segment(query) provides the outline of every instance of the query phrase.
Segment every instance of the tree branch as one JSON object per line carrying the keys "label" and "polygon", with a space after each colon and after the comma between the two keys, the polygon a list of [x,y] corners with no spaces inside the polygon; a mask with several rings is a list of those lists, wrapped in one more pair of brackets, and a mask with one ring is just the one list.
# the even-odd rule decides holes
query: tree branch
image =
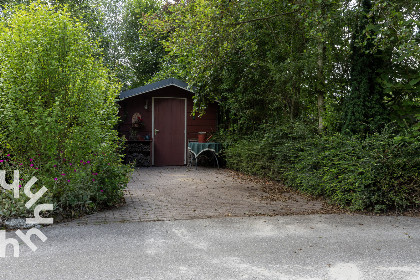
{"label": "tree branch", "polygon": [[290,14],[298,12],[298,10],[295,11],[287,12],[273,15],[265,17],[257,18],[249,20],[243,21],[238,22],[233,25],[239,25],[247,23],[250,23],[258,21],[267,20],[273,18]]}

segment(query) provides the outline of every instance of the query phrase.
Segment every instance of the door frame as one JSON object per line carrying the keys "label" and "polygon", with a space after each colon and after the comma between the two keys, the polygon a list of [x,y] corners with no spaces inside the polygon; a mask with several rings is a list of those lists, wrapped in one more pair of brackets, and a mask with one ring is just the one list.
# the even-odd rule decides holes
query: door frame
{"label": "door frame", "polygon": [[155,110],[154,106],[155,104],[154,100],[159,98],[162,99],[180,99],[184,100],[185,106],[185,113],[184,120],[185,118],[184,125],[184,166],[187,162],[186,163],[187,145],[187,98],[169,97],[152,97],[152,140],[153,138],[152,145],[152,165],[154,165],[155,157],[155,139],[154,141],[155,133]]}

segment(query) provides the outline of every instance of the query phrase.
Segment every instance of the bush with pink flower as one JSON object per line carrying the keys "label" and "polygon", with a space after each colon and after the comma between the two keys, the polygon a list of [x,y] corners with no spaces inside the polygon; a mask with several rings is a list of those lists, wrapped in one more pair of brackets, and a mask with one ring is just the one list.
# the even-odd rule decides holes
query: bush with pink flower
{"label": "bush with pink flower", "polygon": [[[54,203],[56,212],[77,214],[115,205],[121,201],[123,188],[127,185],[130,167],[123,165],[119,151],[122,144],[119,139],[115,128],[118,121],[116,99],[120,90],[120,86],[105,67],[97,55],[99,51],[98,44],[91,41],[85,27],[79,22],[71,18],[68,12],[38,2],[27,6],[19,6],[5,13],[0,23],[0,101],[0,170],[19,170],[24,184],[34,175],[38,178],[37,186],[45,186],[48,190],[44,200]],[[0,191],[0,203],[4,202],[8,193]]]}

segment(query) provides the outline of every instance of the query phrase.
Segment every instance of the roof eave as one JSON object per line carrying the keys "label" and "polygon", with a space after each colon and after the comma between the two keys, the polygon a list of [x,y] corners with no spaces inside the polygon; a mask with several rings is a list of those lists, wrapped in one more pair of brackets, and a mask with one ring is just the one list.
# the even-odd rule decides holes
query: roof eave
{"label": "roof eave", "polygon": [[[170,78],[165,80],[164,80],[137,88],[139,91],[131,94],[127,96],[121,97],[122,96],[124,92],[120,93],[119,100],[120,101],[133,97],[147,93],[164,88],[171,86],[174,86],[194,94],[194,91],[190,89],[188,85],[184,82],[174,78]],[[158,84],[164,82],[168,80],[168,83],[161,86],[156,87],[152,87],[149,89],[142,90],[143,87],[143,89],[154,84]],[[181,86],[180,84],[185,84],[185,86]],[[136,89],[131,89],[133,90],[129,90],[127,91],[132,91]],[[179,83],[177,85],[176,81],[177,82]]]}

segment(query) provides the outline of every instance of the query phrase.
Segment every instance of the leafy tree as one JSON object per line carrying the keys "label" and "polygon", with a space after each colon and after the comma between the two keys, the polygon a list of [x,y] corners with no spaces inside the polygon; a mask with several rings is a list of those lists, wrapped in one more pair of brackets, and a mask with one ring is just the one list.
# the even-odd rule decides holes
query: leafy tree
{"label": "leafy tree", "polygon": [[[53,6],[59,9],[66,5],[68,10],[74,18],[78,19],[86,25],[85,29],[86,28],[90,35],[93,40],[104,41],[103,17],[100,11],[96,6],[92,4],[92,0],[43,0],[42,3],[48,4]],[[0,0],[0,11],[8,6],[13,6],[22,4],[27,5],[35,2],[41,2],[38,0]],[[102,48],[107,47],[103,43]]]}
{"label": "leafy tree", "polygon": [[386,53],[388,57],[388,64],[381,70],[379,79],[385,91],[385,99],[386,105],[391,114],[392,119],[397,121],[403,127],[408,128],[417,123],[419,126],[420,114],[420,63],[420,35],[419,31],[420,25],[420,2],[410,0],[398,1],[382,1],[375,1],[371,11],[377,18],[377,24],[368,26],[367,29],[375,31],[378,35],[373,37],[374,41],[374,49],[370,51],[376,55],[379,53]]}
{"label": "leafy tree", "polygon": [[[165,61],[162,73],[157,75],[159,79],[166,75],[176,76],[186,80],[197,88],[196,103],[197,110],[202,112],[207,103],[215,100],[220,101],[225,111],[225,116],[231,127],[235,127],[243,131],[254,128],[260,124],[274,110],[266,110],[267,105],[275,110],[282,104],[266,93],[275,86],[275,80],[265,74],[274,68],[271,60],[277,54],[269,51],[273,44],[273,34],[266,30],[273,27],[258,21],[247,23],[247,16],[258,10],[256,6],[240,5],[236,2],[216,1],[182,1],[169,7],[170,12],[166,14],[164,18],[146,18],[153,31],[170,35],[164,42],[165,46],[170,52]],[[294,115],[296,104],[292,105],[294,98],[284,97],[290,101],[291,114]],[[268,56],[272,56],[269,62],[263,60]],[[263,83],[262,77],[267,78]]]}
{"label": "leafy tree", "polygon": [[[301,117],[313,120],[316,114],[321,119],[324,108],[324,101],[338,86],[332,82],[337,79],[337,75],[324,73],[333,71],[333,56],[336,52],[337,34],[341,33],[340,26],[333,21],[341,16],[339,6],[335,1],[309,1],[309,5],[267,0],[255,2],[244,2],[214,0],[210,1],[182,1],[170,7],[170,11],[164,19],[149,18],[149,24],[154,32],[170,33],[164,44],[170,52],[161,74],[157,75],[158,79],[166,75],[182,77],[197,88],[196,105],[197,110],[204,109],[206,103],[215,100],[219,101],[225,112],[225,119],[231,127],[239,127],[242,132],[256,129],[261,123],[292,120]],[[317,110],[317,98],[321,101]]]}
{"label": "leafy tree", "polygon": [[134,88],[146,84],[161,68],[164,56],[166,52],[161,41],[166,37],[165,34],[157,35],[150,32],[144,27],[143,17],[160,17],[160,13],[164,13],[163,4],[161,1],[147,0],[130,0],[125,3],[122,24],[121,45],[123,48],[125,60],[123,65],[127,68],[126,72],[128,77],[125,78],[125,87]]}
{"label": "leafy tree", "polygon": [[379,131],[389,120],[387,111],[384,102],[384,90],[378,82],[378,72],[386,67],[383,54],[379,53],[374,54],[370,51],[374,48],[373,36],[375,31],[372,27],[370,32],[366,32],[367,25],[374,26],[376,22],[374,15],[371,14],[372,4],[370,0],[362,0],[360,17],[357,19],[355,30],[352,37],[351,48],[351,63],[350,84],[351,90],[349,95],[345,101],[343,111],[343,132],[349,132],[355,134],[361,133],[363,134],[374,131]]}
{"label": "leafy tree", "polygon": [[26,175],[34,175],[52,192],[54,201],[63,209],[85,208],[93,203],[93,207],[117,203],[122,197],[121,189],[126,181],[127,170],[122,166],[118,152],[118,136],[114,128],[118,120],[115,99],[118,95],[120,86],[97,57],[99,45],[91,39],[83,23],[71,17],[70,12],[37,2],[26,6],[18,6],[9,12],[4,20],[0,22],[0,130],[1,158],[8,154],[12,169],[18,167],[26,168]]}

